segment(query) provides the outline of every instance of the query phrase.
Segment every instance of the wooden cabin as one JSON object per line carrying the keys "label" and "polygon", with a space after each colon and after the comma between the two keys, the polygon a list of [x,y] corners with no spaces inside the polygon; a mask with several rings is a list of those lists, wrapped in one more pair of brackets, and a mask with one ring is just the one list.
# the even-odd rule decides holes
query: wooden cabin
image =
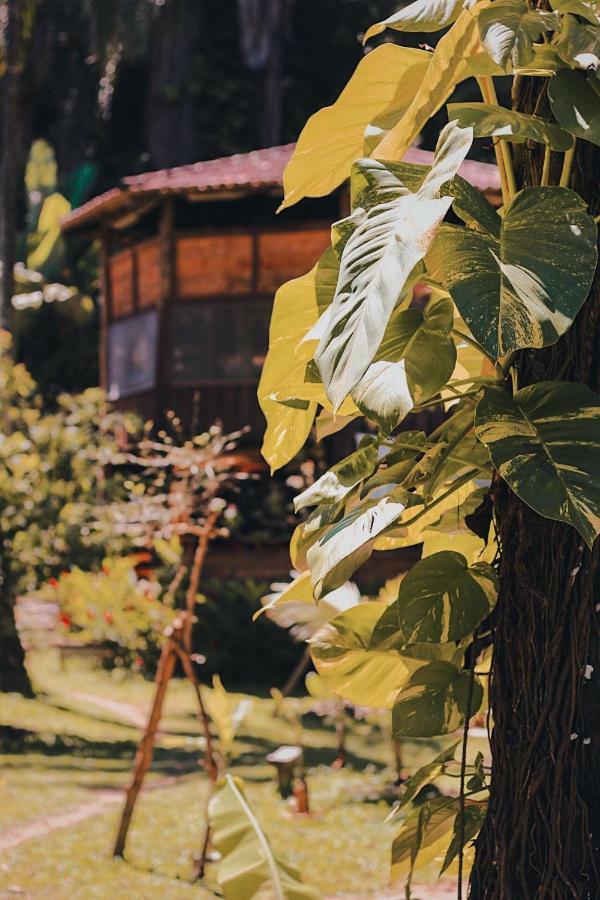
{"label": "wooden cabin", "polygon": [[[101,382],[115,408],[134,410],[159,423],[168,409],[176,411],[186,429],[203,429],[219,417],[227,430],[250,424],[256,442],[265,424],[255,394],[267,347],[270,311],[275,290],[284,282],[307,272],[330,242],[330,223],[345,213],[345,190],[326,198],[306,200],[276,217],[276,210],[282,198],[282,174],[295,146],[289,144],[122,179],[121,184],[73,211],[63,223],[65,233],[100,237],[102,249],[102,277]],[[493,200],[499,197],[499,178],[495,166],[466,161],[460,172]],[[406,158],[413,162],[431,164],[431,153],[411,148]]]}
{"label": "wooden cabin", "polygon": [[[270,314],[275,290],[284,282],[307,272],[330,242],[330,223],[347,212],[346,188],[327,198],[307,200],[276,217],[276,210],[282,200],[282,174],[295,146],[291,144],[122,179],[121,184],[73,211],[62,224],[65,234],[100,239],[102,256],[100,361],[101,381],[113,406],[161,423],[167,410],[175,411],[187,432],[203,430],[219,418],[227,431],[250,424],[253,444],[259,444],[264,423],[255,393],[267,349]],[[264,547],[261,553],[246,545],[213,547],[207,561],[207,573],[220,578],[285,579],[290,568],[287,537],[282,531],[281,542]],[[414,550],[377,554],[360,570],[359,580],[365,587],[401,572],[415,557]],[[460,172],[497,204],[501,193],[496,167],[467,161]],[[431,164],[433,154],[412,148],[405,158],[414,163]],[[352,447],[336,445],[332,455],[338,457]],[[341,432],[341,441],[353,442],[352,436]]]}

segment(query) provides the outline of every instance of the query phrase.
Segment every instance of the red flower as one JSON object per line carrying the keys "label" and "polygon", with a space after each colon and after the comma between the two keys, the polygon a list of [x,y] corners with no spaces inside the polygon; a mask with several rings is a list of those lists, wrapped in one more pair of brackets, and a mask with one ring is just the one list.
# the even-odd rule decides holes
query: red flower
{"label": "red flower", "polygon": [[112,625],[114,621],[113,615],[112,612],[107,610],[104,614],[103,618],[104,618],[105,623]]}
{"label": "red flower", "polygon": [[58,584],[58,580],[54,577],[50,577],[48,580],[48,584],[53,587],[56,587]]}
{"label": "red flower", "polygon": [[86,612],[88,619],[93,620],[96,618],[96,614],[94,610],[90,608],[89,607],[86,611]]}
{"label": "red flower", "polygon": [[64,613],[61,613],[59,617],[59,621],[66,627],[70,627],[70,626],[72,622],[71,618],[68,614]]}
{"label": "red flower", "polygon": [[136,666],[141,667],[143,664],[143,660],[141,656],[140,655],[136,655],[134,662]]}

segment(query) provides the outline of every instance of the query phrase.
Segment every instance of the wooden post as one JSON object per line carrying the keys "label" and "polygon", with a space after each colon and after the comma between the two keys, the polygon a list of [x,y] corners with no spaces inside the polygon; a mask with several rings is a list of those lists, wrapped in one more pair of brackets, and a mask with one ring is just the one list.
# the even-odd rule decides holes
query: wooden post
{"label": "wooden post", "polygon": [[144,735],[138,747],[135,760],[132,781],[127,791],[125,803],[114,848],[113,855],[123,857],[127,835],[136,801],[152,759],[155,739],[169,680],[172,674],[177,656],[174,649],[172,640],[170,636],[163,646],[155,679],[156,689],[152,706]]}
{"label": "wooden post", "polygon": [[160,244],[160,274],[161,282],[159,303],[157,307],[158,323],[158,331],[156,355],[155,423],[159,424],[164,421],[169,395],[169,381],[171,372],[170,359],[170,322],[176,290],[175,206],[173,197],[168,197],[162,202],[159,232]]}
{"label": "wooden post", "polygon": [[101,247],[101,291],[100,324],[99,370],[100,380],[100,385],[104,392],[108,392],[109,386],[109,326],[112,315],[112,306],[110,272],[110,243],[107,229],[103,227],[100,237]]}

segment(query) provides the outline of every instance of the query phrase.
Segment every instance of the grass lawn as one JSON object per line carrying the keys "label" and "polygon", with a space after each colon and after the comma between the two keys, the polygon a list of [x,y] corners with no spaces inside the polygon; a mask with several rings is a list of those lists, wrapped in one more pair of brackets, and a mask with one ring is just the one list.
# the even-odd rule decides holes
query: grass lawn
{"label": "grass lawn", "polygon": [[[152,685],[135,676],[115,677],[103,671],[77,667],[61,671],[50,653],[33,658],[30,669],[39,695],[33,700],[0,694],[0,735],[5,753],[0,759],[0,843],[9,830],[108,796],[107,805],[73,825],[36,835],[0,853],[0,897],[30,897],[50,900],[100,898],[215,897],[215,866],[210,866],[206,886],[191,883],[192,857],[201,843],[207,780],[197,767],[202,745],[191,687],[184,681],[172,681],[149,783],[152,787],[139,800],[129,838],[125,861],[112,861],[110,852],[121,807],[109,791],[126,786],[140,730],[126,723],[127,708],[145,712],[152,693]],[[392,797],[392,754],[388,738],[376,725],[353,721],[348,739],[348,764],[343,770],[331,770],[336,741],[333,724],[310,713],[297,718],[302,701],[288,701],[285,718],[277,714],[273,699],[251,697],[235,743],[231,770],[246,780],[248,798],[277,855],[302,871],[304,879],[326,896],[373,897],[388,888],[389,848],[398,824],[384,822]],[[307,817],[297,817],[275,791],[273,768],[264,759],[276,745],[300,742],[304,746],[312,813]],[[413,770],[438,752],[439,743],[424,741],[404,747],[406,764]],[[103,699],[104,706],[90,701],[91,696]]]}

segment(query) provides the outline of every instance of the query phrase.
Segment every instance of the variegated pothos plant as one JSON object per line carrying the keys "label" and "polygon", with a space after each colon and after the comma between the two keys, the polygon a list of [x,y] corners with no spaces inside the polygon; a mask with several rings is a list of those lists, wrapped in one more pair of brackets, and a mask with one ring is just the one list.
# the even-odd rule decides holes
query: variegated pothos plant
{"label": "variegated pothos plant", "polygon": [[[262,452],[274,470],[288,463],[305,443],[315,423],[318,440],[362,416],[372,425],[355,452],[325,473],[296,499],[297,510],[311,510],[293,534],[292,565],[303,574],[276,601],[315,602],[346,582],[372,553],[423,543],[422,558],[404,578],[393,604],[361,603],[333,617],[310,641],[315,666],[331,688],[350,701],[390,707],[396,737],[431,737],[459,730],[484,704],[485,676],[475,664],[465,669],[465,653],[476,633],[482,634],[497,594],[494,533],[485,542],[467,529],[464,517],[478,508],[495,471],[523,501],[543,516],[571,524],[591,547],[600,530],[600,397],[582,384],[553,381],[520,387],[513,361],[517,350],[552,345],[568,330],[588,295],[597,265],[597,224],[580,196],[569,188],[576,140],[600,144],[600,1],[553,0],[546,9],[524,0],[416,0],[366,32],[365,41],[387,28],[410,32],[445,32],[432,52],[385,43],[367,53],[335,104],[316,113],[306,124],[284,176],[284,209],[306,197],[324,196],[349,179],[351,213],[333,225],[331,246],[308,274],[282,286],[275,297],[268,354],[258,394],[268,424]],[[393,874],[412,876],[415,867],[441,856],[444,872],[458,856],[465,872],[470,844],[483,818],[487,779],[480,756],[462,774],[461,800],[444,796],[416,809],[405,818],[392,848]],[[458,83],[474,75],[481,90],[481,103],[447,103],[448,123],[441,132],[430,168],[402,159],[430,117],[446,104]],[[502,207],[497,210],[459,172],[475,137],[493,140],[502,189]],[[522,113],[498,105],[494,78],[547,77],[551,119]],[[515,175],[514,146],[525,141],[544,145],[544,165],[539,185],[519,185]],[[455,764],[453,746],[412,777],[401,803],[407,804],[419,788]],[[443,404],[448,415],[432,434],[401,429],[407,414]],[[430,297],[424,310],[411,305],[415,283],[429,285]]]}

